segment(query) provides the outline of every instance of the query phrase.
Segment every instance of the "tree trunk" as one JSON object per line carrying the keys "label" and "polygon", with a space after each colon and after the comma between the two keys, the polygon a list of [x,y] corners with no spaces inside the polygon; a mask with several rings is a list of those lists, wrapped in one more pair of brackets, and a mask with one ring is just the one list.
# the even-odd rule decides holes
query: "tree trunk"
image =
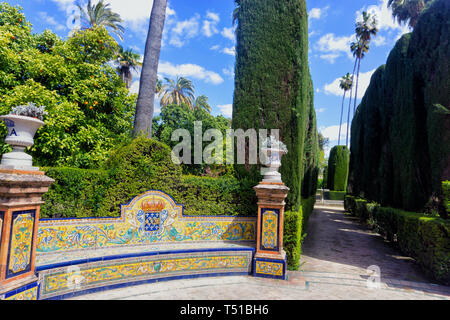
{"label": "tree trunk", "polygon": [[358,59],[358,64],[357,79],[356,84],[355,97],[353,113],[354,115],[356,111],[356,109],[357,102],[358,92],[359,77],[360,71],[360,67],[361,59],[362,58]]}
{"label": "tree trunk", "polygon": [[140,133],[150,138],[152,131],[152,121],[154,110],[154,101],[156,89],[158,67],[160,55],[162,35],[165,21],[165,17],[167,4],[167,0],[154,0],[150,20],[149,30],[146,45],[140,83],[138,99],[136,107],[136,112],[134,124],[133,136],[137,137]]}
{"label": "tree trunk", "polygon": [[341,131],[343,117],[344,105],[346,93],[345,89],[344,92],[342,103],[341,112],[340,123],[339,132],[338,141],[338,145],[340,145]]}
{"label": "tree trunk", "polygon": [[358,60],[358,57],[355,61],[355,63],[352,76],[352,85],[350,93],[349,105],[348,112],[347,127],[346,142],[346,146],[349,147],[348,144],[348,140],[350,123],[350,114],[352,97],[353,87],[353,81],[355,73]]}

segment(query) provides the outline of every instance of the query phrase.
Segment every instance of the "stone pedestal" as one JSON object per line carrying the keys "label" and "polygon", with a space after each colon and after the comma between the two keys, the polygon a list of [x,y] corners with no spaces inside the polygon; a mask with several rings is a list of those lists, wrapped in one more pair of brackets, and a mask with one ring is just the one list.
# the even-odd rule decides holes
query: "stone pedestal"
{"label": "stone pedestal", "polygon": [[286,280],[286,254],[283,248],[284,214],[285,202],[289,189],[282,183],[275,183],[261,182],[258,186],[254,187],[258,198],[258,215],[257,238],[257,245],[253,269],[253,275],[257,277],[273,278]]}
{"label": "stone pedestal", "polygon": [[42,203],[42,195],[47,192],[49,187],[54,181],[54,180],[44,175],[44,172],[38,171],[25,171],[2,169],[0,166],[0,288],[0,298],[8,298],[26,291],[25,289],[32,290],[37,284],[37,278],[35,274],[35,265],[36,243],[40,211],[40,207]]}

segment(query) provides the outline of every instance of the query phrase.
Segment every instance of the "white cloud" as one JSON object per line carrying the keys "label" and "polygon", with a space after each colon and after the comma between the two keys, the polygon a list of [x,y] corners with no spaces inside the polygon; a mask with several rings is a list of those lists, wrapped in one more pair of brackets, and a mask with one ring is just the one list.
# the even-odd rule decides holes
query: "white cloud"
{"label": "white cloud", "polygon": [[353,59],[350,48],[352,42],[356,40],[356,35],[345,36],[339,37],[332,33],[328,33],[320,38],[314,47],[317,50],[324,53],[324,59],[330,59],[330,57],[333,57],[333,63],[336,58],[341,57],[341,54],[346,53],[349,58]]}
{"label": "white cloud", "polygon": [[210,50],[217,51],[220,49],[220,45],[215,45],[211,47]]}
{"label": "white cloud", "polygon": [[[329,138],[330,142],[337,141],[338,141],[339,135],[339,125],[333,125],[335,126],[323,127],[319,128],[319,130],[325,138]],[[347,130],[347,123],[343,123],[341,129],[341,143],[343,142],[345,143],[346,136]],[[349,134],[350,136],[350,131]]]}
{"label": "white cloud", "polygon": [[328,54],[324,54],[320,55],[320,58],[327,61],[332,64],[334,64],[335,60],[339,57],[340,57],[340,54],[336,53],[332,53]]}
{"label": "white cloud", "polygon": [[233,41],[237,40],[235,38],[234,30],[231,26],[230,28],[224,28],[221,33],[222,36],[232,41]]}
{"label": "white cloud", "polygon": [[176,22],[174,28],[172,28],[169,43],[177,47],[182,47],[186,42],[186,40],[193,38],[198,35],[199,31],[199,27],[200,21],[199,23],[200,16],[197,14],[188,20],[180,21]]}
{"label": "white cloud", "polygon": [[217,25],[220,21],[220,18],[218,14],[211,12],[210,13],[208,10],[206,19],[203,21],[203,25],[202,29],[203,33],[206,37],[211,37],[214,35],[219,33],[219,30],[217,29]]}
{"label": "white cloud", "polygon": [[53,26],[57,31],[61,31],[66,29],[66,27],[55,20],[54,17],[50,16],[45,12],[38,12],[38,14],[39,18],[49,25]]}
{"label": "white cloud", "polygon": [[231,79],[234,79],[235,74],[234,67],[232,66],[228,67],[230,68],[226,68],[222,69],[223,74],[227,76]]}
{"label": "white cloud", "polygon": [[236,55],[236,51],[234,46],[229,48],[224,48],[222,51],[222,53],[229,55],[234,56]]}
{"label": "white cloud", "polygon": [[225,105],[219,105],[216,107],[220,110],[221,114],[225,116],[226,117],[232,117],[233,109],[233,108],[232,104],[227,104]]}
{"label": "white cloud", "polygon": [[[373,74],[376,70],[376,69],[371,70],[365,73],[360,73],[359,79],[358,90],[358,98],[361,99],[364,95],[370,83],[370,80]],[[336,78],[332,83],[328,84],[325,85],[324,90],[326,94],[331,95],[341,96],[343,95],[343,91],[344,90],[340,89],[339,85],[341,78]],[[356,76],[355,74],[355,78],[356,80]]]}
{"label": "white cloud", "polygon": [[201,80],[216,85],[223,83],[224,79],[217,73],[212,71],[207,70],[199,65],[193,64],[185,64],[175,65],[169,62],[160,62],[158,72],[163,75],[171,77],[175,77],[179,76]]}
{"label": "white cloud", "polygon": [[310,20],[315,19],[320,19],[326,12],[329,8],[329,6],[327,6],[323,8],[315,8],[311,9],[308,13],[308,17]]}
{"label": "white cloud", "polygon": [[317,114],[318,113],[322,113],[326,111],[326,108],[318,108],[320,109],[316,109]]}

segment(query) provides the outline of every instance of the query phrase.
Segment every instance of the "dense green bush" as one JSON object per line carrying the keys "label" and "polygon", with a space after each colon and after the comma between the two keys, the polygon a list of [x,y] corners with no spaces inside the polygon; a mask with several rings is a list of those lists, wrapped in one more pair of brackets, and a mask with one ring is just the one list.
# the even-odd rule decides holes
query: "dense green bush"
{"label": "dense green bush", "polygon": [[450,109],[450,41],[450,26],[448,22],[450,17],[450,2],[446,0],[435,0],[422,14],[412,33],[404,35],[396,44],[389,56],[386,65],[379,68],[373,75],[369,86],[352,122],[350,171],[348,191],[353,195],[375,201],[385,206],[390,206],[411,211],[421,211],[433,196],[441,194],[441,181],[450,179]]}
{"label": "dense green bush", "polygon": [[448,214],[450,215],[450,181],[446,181],[442,182],[442,188],[444,205],[446,209]]}
{"label": "dense green bush", "polygon": [[302,209],[298,211],[286,211],[284,221],[283,246],[286,253],[287,262],[287,266],[289,270],[298,270],[300,262],[301,249],[302,237],[303,213],[302,215]]}
{"label": "dense green bush", "polygon": [[345,191],[325,191],[324,194],[324,200],[330,200],[339,201],[343,201],[345,197],[346,193]]}
{"label": "dense green bush", "polygon": [[285,214],[284,224],[283,245],[286,252],[288,269],[291,270],[298,270],[300,261],[302,241],[306,235],[305,233],[309,219],[313,211],[315,202],[315,197],[311,197],[307,199],[302,199],[302,206],[300,211],[286,211]]}
{"label": "dense green bush", "polygon": [[[282,160],[281,172],[283,181],[290,189],[287,201],[287,210],[299,211],[302,195],[306,198],[310,196],[317,182],[315,165],[319,163],[316,159],[318,141],[313,104],[313,89],[308,62],[308,20],[305,0],[259,0],[235,0],[238,7],[238,18],[236,54],[236,81],[234,97],[232,128],[237,129],[280,129],[280,138],[287,146],[289,152]],[[239,180],[243,178],[251,180],[256,184],[260,181],[260,169],[255,165],[235,165],[236,175]],[[301,191],[303,185],[305,190]]]}
{"label": "dense green bush", "polygon": [[56,180],[44,198],[45,203],[42,207],[42,218],[119,216],[120,205],[129,203],[134,197],[148,190],[160,190],[172,196],[175,201],[184,205],[186,215],[230,215],[251,216],[257,213],[256,196],[251,185],[245,182],[239,182],[233,177],[223,177],[217,178],[190,176],[182,176],[180,166],[172,164],[170,148],[159,142],[141,137],[123,147],[119,147],[113,154],[107,164],[108,169],[102,170],[90,170],[71,168],[43,168],[47,175]]}
{"label": "dense green bush", "polygon": [[348,178],[350,154],[348,148],[345,146],[336,146],[331,149],[329,159],[328,165],[327,184],[329,190],[336,191],[346,191]]}
{"label": "dense green bush", "polygon": [[[33,35],[31,25],[26,19],[19,6],[13,7],[4,2],[0,2],[0,114],[8,114],[13,107],[33,102],[39,106],[45,106],[49,114],[43,118],[46,125],[39,129],[35,138],[35,143],[31,150],[35,163],[40,166],[67,166],[85,168],[97,168],[108,156],[110,150],[119,142],[127,138],[131,132],[136,95],[130,95],[125,85],[110,62],[115,59],[117,44],[104,27],[98,27],[81,30],[63,40],[49,30]],[[9,147],[3,143],[7,128],[1,121],[0,126],[0,152],[7,152]]]}
{"label": "dense green bush", "polygon": [[420,213],[409,212],[398,209],[387,207],[382,207],[375,203],[363,199],[359,199],[352,196],[347,196],[345,200],[345,207],[352,214],[366,221],[370,221],[375,224],[376,229],[390,241],[395,242],[403,253],[414,258],[427,275],[446,285],[450,284],[450,221],[441,218],[437,216],[431,216]]}

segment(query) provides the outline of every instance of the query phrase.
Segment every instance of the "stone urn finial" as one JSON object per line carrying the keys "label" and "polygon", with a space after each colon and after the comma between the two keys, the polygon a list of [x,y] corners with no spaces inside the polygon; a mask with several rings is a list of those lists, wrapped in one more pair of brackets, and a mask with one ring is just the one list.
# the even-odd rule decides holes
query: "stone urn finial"
{"label": "stone urn finial", "polygon": [[45,107],[38,107],[32,103],[27,104],[29,105],[14,107],[10,114],[1,116],[0,117],[6,124],[8,132],[5,141],[8,144],[12,146],[13,151],[2,156],[2,160],[0,166],[1,169],[8,169],[19,170],[36,171],[40,169],[33,167],[32,158],[33,157],[24,152],[26,147],[30,147],[34,145],[34,135],[40,127],[44,125],[43,116],[48,113],[44,111]]}
{"label": "stone urn finial", "polygon": [[273,136],[271,136],[262,142],[261,153],[261,162],[266,167],[262,169],[262,173],[264,176],[263,182],[274,183],[282,183],[281,176],[278,170],[281,166],[281,159],[283,155],[287,154],[288,151],[286,145],[284,144]]}

